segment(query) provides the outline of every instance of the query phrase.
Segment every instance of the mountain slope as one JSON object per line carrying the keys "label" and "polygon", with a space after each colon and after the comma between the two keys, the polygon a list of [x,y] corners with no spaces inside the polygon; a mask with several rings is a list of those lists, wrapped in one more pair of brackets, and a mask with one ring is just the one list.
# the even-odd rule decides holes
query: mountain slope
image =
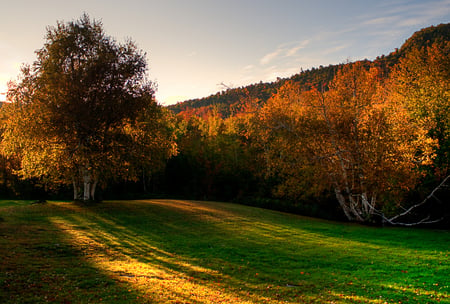
{"label": "mountain slope", "polygon": [[[176,114],[181,113],[188,115],[206,116],[214,110],[224,117],[227,117],[241,111],[245,104],[250,100],[256,101],[260,103],[264,103],[287,81],[293,81],[298,83],[306,89],[315,86],[326,85],[334,76],[337,70],[344,65],[353,63],[345,63],[345,64],[322,66],[301,72],[290,77],[282,79],[280,78],[274,82],[252,84],[244,87],[229,89],[204,98],[188,100],[167,107]],[[367,65],[375,65],[384,69],[388,75],[393,66],[398,63],[399,59],[409,52],[414,48],[420,48],[427,47],[436,42],[450,41],[450,23],[425,28],[416,32],[399,48],[387,55],[381,55],[372,61],[364,60]]]}

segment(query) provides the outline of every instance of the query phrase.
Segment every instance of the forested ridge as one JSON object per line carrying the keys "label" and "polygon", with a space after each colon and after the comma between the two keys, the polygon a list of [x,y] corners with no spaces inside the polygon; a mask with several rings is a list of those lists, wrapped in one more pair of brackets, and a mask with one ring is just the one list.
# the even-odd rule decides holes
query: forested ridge
{"label": "forested ridge", "polygon": [[351,220],[400,224],[442,221],[448,223],[449,205],[448,195],[449,137],[449,56],[450,24],[442,24],[417,31],[399,48],[387,55],[381,55],[372,61],[364,60],[314,68],[275,82],[254,84],[239,88],[229,88],[209,97],[182,102],[168,107],[177,117],[182,135],[178,142],[179,154],[169,161],[166,174],[170,181],[171,192],[196,198],[219,199],[233,199],[243,203],[333,218],[341,216]]}
{"label": "forested ridge", "polygon": [[4,197],[71,197],[83,200],[159,196],[211,200],[223,200],[315,216],[369,223],[399,225],[434,224],[443,227],[449,224],[450,145],[450,23],[419,30],[398,49],[375,59],[314,68],[271,83],[259,83],[239,88],[229,88],[206,98],[191,100],[164,108],[155,103],[153,83],[147,82],[145,56],[132,42],[119,44],[104,34],[101,24],[84,15],[79,21],[50,28],[45,46],[38,52],[38,61],[22,70],[21,81],[11,84],[8,96],[11,102],[1,108],[2,119],[1,168],[0,189]]}
{"label": "forested ridge", "polygon": [[[262,82],[238,88],[228,88],[213,95],[207,97],[183,101],[167,107],[176,114],[181,112],[198,115],[204,115],[210,112],[213,108],[223,116],[228,116],[239,111],[245,99],[257,99],[261,102],[266,102],[282,85],[288,81],[292,81],[300,84],[304,89],[319,85],[323,83],[327,83],[332,80],[338,69],[347,64],[353,63],[344,63],[337,65],[333,65],[314,67],[308,70],[304,70],[299,67],[300,72],[288,78],[279,78],[274,82]],[[379,67],[388,74],[399,61],[399,59],[403,57],[413,49],[428,47],[435,43],[441,43],[450,40],[450,28],[449,24],[439,24],[441,25],[428,27],[416,32],[399,48],[387,55],[380,55],[374,61],[364,60],[365,64]]]}

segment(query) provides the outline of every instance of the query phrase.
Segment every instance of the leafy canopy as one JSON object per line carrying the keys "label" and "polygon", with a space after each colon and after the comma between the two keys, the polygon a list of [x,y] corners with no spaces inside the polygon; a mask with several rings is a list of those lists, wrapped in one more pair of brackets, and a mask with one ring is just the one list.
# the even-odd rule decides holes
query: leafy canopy
{"label": "leafy canopy", "polygon": [[[154,84],[147,79],[147,64],[145,54],[130,40],[124,43],[119,43],[105,33],[101,22],[92,20],[85,14],[78,20],[66,23],[58,22],[56,26],[48,27],[44,47],[37,51],[37,59],[32,65],[23,67],[20,82],[11,85],[8,98],[14,102],[6,108],[8,118],[4,128],[3,149],[8,155],[15,154],[22,159],[21,173],[23,177],[47,177],[53,181],[77,184],[81,181],[90,184],[95,184],[100,180],[105,180],[118,175],[129,178],[136,162],[128,159],[134,155],[127,150],[127,146],[137,145],[136,140],[149,137],[140,141],[139,153],[151,153],[157,145],[171,149],[170,144],[156,140],[152,137],[163,121],[159,118],[161,110],[154,100]],[[136,136],[140,131],[147,135]]]}

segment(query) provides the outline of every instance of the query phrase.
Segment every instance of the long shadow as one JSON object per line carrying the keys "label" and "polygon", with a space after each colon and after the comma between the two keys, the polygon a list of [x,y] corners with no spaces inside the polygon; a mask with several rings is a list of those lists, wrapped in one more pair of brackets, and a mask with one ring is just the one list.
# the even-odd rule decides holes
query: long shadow
{"label": "long shadow", "polygon": [[[202,285],[216,292],[223,285],[227,293],[237,295],[240,300],[257,303],[266,300],[275,302],[282,299],[292,303],[326,300],[347,301],[351,300],[367,302],[383,299],[413,303],[432,302],[436,300],[429,297],[432,292],[439,297],[448,297],[448,290],[443,289],[448,267],[436,264],[440,258],[448,258],[448,248],[441,244],[436,247],[441,251],[435,258],[426,258],[417,266],[406,265],[401,261],[414,251],[419,256],[429,254],[428,250],[409,244],[407,240],[388,243],[389,233],[371,228],[364,229],[324,221],[311,224],[300,217],[292,217],[273,212],[271,217],[267,217],[267,211],[252,209],[245,214],[232,207],[207,203],[172,201],[109,202],[90,208],[74,210],[64,218],[74,227],[82,230],[92,240],[105,246],[105,252],[115,259],[130,258],[143,264],[153,266],[153,273],[160,271],[164,275],[147,275],[148,279],[170,280],[170,276],[191,280],[198,285]],[[430,275],[423,268],[423,263],[437,267],[433,278],[425,285],[416,281],[417,277]],[[186,293],[173,291],[170,296],[176,299],[182,299],[197,303],[209,303],[203,298],[195,298]],[[122,270],[108,271],[110,276],[126,276],[137,279],[140,274]]]}
{"label": "long shadow", "polygon": [[[357,300],[366,301],[381,298],[412,303],[433,302],[429,297],[434,292],[441,297],[449,294],[440,280],[447,278],[448,271],[448,249],[440,243],[447,238],[430,233],[434,242],[438,241],[436,248],[447,255],[437,254],[435,258],[427,258],[422,262],[435,267],[439,257],[444,264],[434,274],[433,280],[422,274],[423,264],[412,270],[400,262],[415,248],[419,257],[430,252],[407,242],[418,237],[414,232],[408,240],[396,241],[393,245],[379,240],[389,238],[383,230],[363,229],[365,238],[353,227],[324,222],[312,225],[298,217],[287,218],[276,213],[269,219],[260,215],[258,209],[247,209],[255,212],[252,216],[209,204],[174,202],[148,202],[107,203],[89,208],[79,208],[69,203],[58,208],[32,207],[22,220],[9,223],[1,225],[2,272],[0,300],[4,303],[51,302],[98,302],[102,299],[118,302],[117,295],[125,302],[142,302],[135,299],[143,294],[132,284],[118,277],[134,279],[144,275],[153,280],[170,281],[170,276],[181,278],[178,282],[193,278],[197,285],[209,286],[210,290],[217,291],[220,285],[226,287],[228,293],[237,294],[241,300],[255,303],[264,298],[276,302],[278,298],[297,302],[308,301],[324,295],[330,299]],[[154,266],[166,276],[142,274],[132,270],[109,270],[88,257],[93,254],[105,255],[105,260],[119,263],[125,257]],[[203,299],[196,300],[186,293],[173,291],[169,296],[175,299],[184,299],[194,303],[209,303]],[[86,235],[95,242],[76,244],[69,230]],[[358,276],[370,272],[376,283],[358,280]],[[398,252],[401,247],[404,253],[386,257],[383,253]],[[409,233],[398,230],[400,239]],[[339,242],[343,242],[351,248],[340,247]],[[155,302],[163,302],[165,298],[158,298]],[[64,230],[61,224],[71,225]]]}
{"label": "long shadow", "polygon": [[54,216],[63,216],[50,205],[40,205],[32,206],[28,204],[20,206],[1,208],[3,220],[0,225],[0,303],[97,303],[101,302],[118,303],[129,303],[134,301],[140,294],[131,288],[131,285],[117,282],[100,269],[86,260],[84,254],[72,242],[50,219]]}
{"label": "long shadow", "polygon": [[[178,213],[172,209],[154,205],[127,202],[122,204],[105,204],[90,208],[79,209],[70,204],[61,208],[72,209],[72,212],[65,212],[64,218],[54,218],[54,222],[69,224],[65,230],[82,230],[82,234],[90,240],[80,247],[82,251],[90,251],[86,246],[98,244],[105,245],[95,249],[98,254],[102,249],[113,263],[108,265],[97,265],[98,268],[107,267],[109,274],[117,278],[124,277],[135,279],[143,277],[149,279],[151,284],[160,283],[154,281],[174,281],[178,284],[190,283],[198,286],[184,286],[186,290],[190,288],[195,292],[199,292],[199,286],[212,294],[224,293],[223,298],[229,302],[230,298],[238,299],[236,303],[247,301],[233,295],[243,292],[233,291],[225,291],[218,287],[227,278],[225,286],[233,286],[228,282],[234,279],[218,271],[198,262],[199,257],[190,256],[195,251],[204,257],[212,256],[210,252],[206,253],[201,249],[205,244],[194,244],[193,240],[202,243],[201,235],[209,237],[208,245],[217,242],[211,239],[211,235],[219,234],[217,230],[211,225],[186,214]],[[179,291],[173,290],[165,294],[167,298],[153,301],[160,303],[183,300],[193,303],[212,303],[210,297],[196,297],[191,295],[189,291]],[[127,259],[127,268],[114,268],[114,261],[125,263]],[[135,269],[144,267],[151,264],[150,270],[142,271]],[[249,303],[259,303],[254,301],[248,300]],[[164,288],[164,284],[160,284],[160,288]],[[190,223],[189,229],[185,224]],[[256,298],[245,296],[244,298]],[[241,285],[240,282],[234,285]],[[209,284],[213,282],[218,284]]]}

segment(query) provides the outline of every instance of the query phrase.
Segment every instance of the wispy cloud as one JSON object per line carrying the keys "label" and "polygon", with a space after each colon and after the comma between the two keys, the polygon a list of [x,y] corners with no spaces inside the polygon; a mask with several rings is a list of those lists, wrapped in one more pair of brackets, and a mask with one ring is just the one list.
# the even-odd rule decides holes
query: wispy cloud
{"label": "wispy cloud", "polygon": [[344,23],[331,27],[324,27],[311,31],[307,37],[303,36],[303,40],[286,42],[274,46],[261,56],[257,62],[240,70],[243,80],[260,81],[256,78],[261,77],[263,81],[274,80],[278,77],[286,77],[299,72],[300,68],[306,69],[322,65],[335,64],[346,60],[373,59],[377,56],[391,52],[410,36],[414,30],[437,24],[450,15],[450,0],[383,0],[378,3],[374,3],[371,10],[365,10],[358,17],[350,18]]}
{"label": "wispy cloud", "polygon": [[398,20],[399,20],[400,17],[398,16],[389,16],[387,17],[377,17],[366,21],[362,24],[369,25],[383,25],[390,24]]}
{"label": "wispy cloud", "polygon": [[346,43],[332,47],[328,48],[321,53],[325,55],[326,55],[341,51],[342,50],[343,50],[350,47],[350,44]]}
{"label": "wispy cloud", "polygon": [[265,65],[266,65],[272,62],[273,60],[286,57],[291,57],[296,55],[299,50],[305,48],[310,42],[310,40],[304,40],[304,41],[292,43],[287,43],[280,46],[274,51],[267,54],[260,59],[260,64]]}
{"label": "wispy cloud", "polygon": [[[329,54],[335,51],[347,51],[351,53],[353,49],[359,49],[359,58],[373,58],[384,53],[386,54],[402,44],[413,32],[432,25],[436,25],[446,19],[450,16],[450,0],[386,0],[375,3],[373,9],[363,13],[348,24],[347,29],[353,29],[343,35],[342,30],[340,34],[335,33],[333,37],[339,37],[341,49],[337,46],[327,50],[325,54]],[[347,42],[347,48],[343,47]],[[360,43],[364,40],[364,44]]]}
{"label": "wispy cloud", "polygon": [[260,63],[260,64],[264,65],[268,64],[274,59],[279,56],[279,54],[283,51],[280,49],[278,49],[272,52],[267,54],[261,58]]}
{"label": "wispy cloud", "polygon": [[433,21],[442,17],[450,14],[450,0],[429,0],[425,1],[395,1],[382,4],[383,13],[383,17],[374,17],[368,16],[369,19],[362,23],[365,25],[385,26],[400,27],[423,26],[431,25]]}
{"label": "wispy cloud", "polygon": [[304,40],[295,46],[291,48],[286,50],[286,53],[285,53],[287,57],[291,57],[297,54],[297,52],[301,49],[305,48],[310,42],[310,40]]}

